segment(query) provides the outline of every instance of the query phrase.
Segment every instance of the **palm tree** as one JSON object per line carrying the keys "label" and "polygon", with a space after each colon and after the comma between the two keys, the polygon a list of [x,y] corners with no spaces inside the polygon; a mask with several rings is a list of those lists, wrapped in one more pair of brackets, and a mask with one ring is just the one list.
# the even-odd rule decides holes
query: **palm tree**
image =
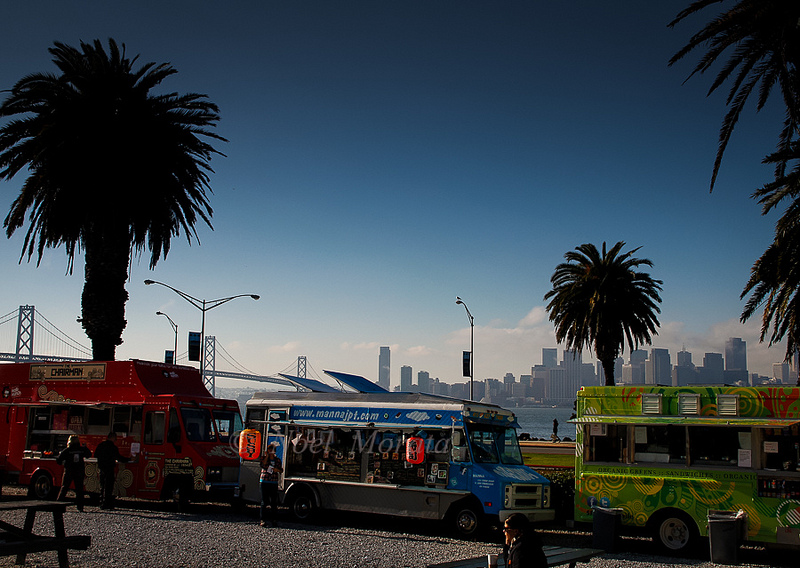
{"label": "palm tree", "polygon": [[786,338],[786,361],[790,358],[800,345],[800,272],[798,261],[800,257],[800,181],[800,142],[795,141],[788,150],[768,156],[765,161],[769,163],[795,161],[795,166],[791,172],[783,175],[753,194],[762,203],[764,215],[788,198],[790,202],[777,223],[773,242],[752,267],[750,278],[740,297],[752,294],[747,301],[741,317],[742,322],[747,321],[764,304],[760,341],[764,341],[768,334],[770,346]]}
{"label": "palm tree", "polygon": [[543,297],[550,300],[547,309],[550,321],[554,322],[556,338],[559,343],[565,341],[568,349],[580,353],[583,348],[592,346],[603,367],[606,386],[614,386],[614,362],[621,353],[626,340],[631,351],[637,349],[640,343],[649,343],[659,324],[656,314],[660,313],[659,302],[662,281],[653,279],[649,274],[635,270],[641,265],[652,266],[651,260],[632,257],[640,248],[621,254],[625,242],[617,242],[608,252],[604,241],[601,254],[593,244],[582,244],[564,255],[567,262],[558,265],[551,279],[554,288]]}
{"label": "palm tree", "polygon": [[99,40],[81,44],[79,49],[57,42],[49,50],[61,74],[36,73],[20,79],[0,107],[0,117],[11,118],[0,129],[0,177],[9,180],[25,168],[29,173],[3,224],[9,237],[29,220],[20,260],[38,253],[37,266],[45,248],[66,247],[68,273],[72,273],[76,253],[85,252],[85,282],[82,298],[82,325],[92,343],[94,360],[113,360],[126,324],[124,312],[128,295],[125,288],[131,256],[149,249],[151,270],[169,251],[171,238],[183,232],[190,243],[197,237],[195,225],[200,218],[211,228],[212,210],[207,200],[209,161],[217,151],[201,138],[224,139],[208,130],[219,120],[218,107],[199,94],[151,94],[151,90],[176,71],[168,64],[147,63],[134,70],[137,58],[127,59],[124,46],[110,39],[107,53]]}
{"label": "palm tree", "polygon": [[[713,190],[724,152],[743,108],[752,93],[757,92],[757,111],[764,107],[776,83],[779,87],[787,113],[779,138],[778,149],[783,152],[788,149],[793,138],[797,136],[800,123],[800,23],[800,3],[796,0],[739,0],[733,7],[717,16],[701,30],[692,36],[688,44],[670,59],[669,64],[674,64],[696,48],[705,45],[706,51],[689,76],[707,71],[729,50],[730,56],[719,71],[709,90],[709,95],[728,80],[732,81],[726,102],[729,107],[720,130],[719,143],[710,186]],[[723,0],[697,0],[679,14],[669,25],[671,27],[712,4],[718,4]],[[787,162],[777,162],[776,177],[782,175]]]}

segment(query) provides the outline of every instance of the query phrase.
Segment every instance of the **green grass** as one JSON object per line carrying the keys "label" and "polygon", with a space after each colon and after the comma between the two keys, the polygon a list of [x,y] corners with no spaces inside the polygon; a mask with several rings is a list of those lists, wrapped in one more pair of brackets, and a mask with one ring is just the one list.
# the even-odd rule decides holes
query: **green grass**
{"label": "green grass", "polygon": [[524,453],[523,456],[525,464],[532,467],[565,467],[574,468],[575,463],[575,459],[574,455],[564,454]]}

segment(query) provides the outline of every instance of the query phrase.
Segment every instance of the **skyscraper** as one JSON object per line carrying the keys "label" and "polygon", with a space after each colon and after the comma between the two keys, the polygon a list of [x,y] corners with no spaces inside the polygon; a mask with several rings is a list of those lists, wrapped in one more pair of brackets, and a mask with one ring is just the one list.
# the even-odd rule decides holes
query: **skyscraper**
{"label": "skyscraper", "polygon": [[390,390],[390,347],[386,346],[382,346],[380,349],[379,362],[378,385],[386,390]]}
{"label": "skyscraper", "polygon": [[700,374],[701,382],[705,384],[724,384],[724,366],[722,353],[705,353],[703,361],[703,366],[700,370]]}
{"label": "skyscraper", "polygon": [[557,348],[542,348],[542,365],[546,368],[558,368],[558,363],[557,356],[558,358]]}
{"label": "skyscraper", "polygon": [[730,338],[726,341],[725,348],[725,370],[731,371],[735,370],[746,371],[747,367],[746,342],[739,338]]}
{"label": "skyscraper", "polygon": [[418,374],[418,380],[417,380],[419,392],[424,393],[431,393],[431,382],[429,373],[426,371],[419,371]]}
{"label": "skyscraper", "polygon": [[412,374],[412,367],[407,365],[401,366],[400,379],[400,388],[401,392],[412,392],[413,375]]}
{"label": "skyscraper", "polygon": [[645,384],[671,386],[672,382],[671,363],[669,351],[667,349],[655,348],[651,348],[649,357],[645,363]]}

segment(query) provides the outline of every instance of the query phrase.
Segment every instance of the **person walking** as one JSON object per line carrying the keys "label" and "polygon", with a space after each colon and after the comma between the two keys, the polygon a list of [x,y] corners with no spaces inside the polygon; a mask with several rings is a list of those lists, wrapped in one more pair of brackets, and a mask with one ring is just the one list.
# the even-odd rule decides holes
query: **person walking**
{"label": "person walking", "polygon": [[114,499],[113,492],[115,480],[115,470],[117,462],[127,463],[131,459],[121,455],[115,442],[117,437],[115,432],[111,431],[108,435],[106,440],[102,442],[96,447],[94,455],[97,460],[97,465],[99,473],[99,478],[101,490],[100,495],[100,509],[104,509],[109,510],[114,508]]}
{"label": "person walking", "polygon": [[61,487],[57,497],[59,501],[64,500],[70,485],[73,484],[76,495],[76,503],[78,511],[83,512],[84,485],[85,469],[85,458],[91,457],[91,453],[88,448],[80,444],[80,438],[76,435],[71,435],[68,439],[68,446],[56,457],[56,463],[64,466]]}
{"label": "person walking", "polygon": [[277,516],[278,492],[281,473],[283,472],[282,461],[276,454],[276,444],[271,442],[268,446],[266,455],[262,457],[261,462],[260,488],[261,494],[260,517],[260,526],[264,527],[267,523],[267,516],[266,509],[268,504],[270,509],[270,520],[273,527],[277,527]]}
{"label": "person walking", "polygon": [[520,513],[515,513],[508,517],[504,523],[505,545],[503,551],[506,568],[547,568],[548,564],[541,539],[530,524],[526,516]]}

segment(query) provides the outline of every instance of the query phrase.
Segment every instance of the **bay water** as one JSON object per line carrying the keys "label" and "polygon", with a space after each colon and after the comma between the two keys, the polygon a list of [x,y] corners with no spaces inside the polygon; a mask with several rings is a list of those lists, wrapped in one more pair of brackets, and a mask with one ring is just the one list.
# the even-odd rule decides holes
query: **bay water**
{"label": "bay water", "polygon": [[520,426],[518,433],[528,433],[532,439],[537,438],[549,440],[553,431],[553,420],[557,419],[559,423],[558,434],[561,438],[568,437],[575,441],[575,425],[568,422],[573,412],[571,406],[564,407],[521,407],[511,408],[515,415]]}

